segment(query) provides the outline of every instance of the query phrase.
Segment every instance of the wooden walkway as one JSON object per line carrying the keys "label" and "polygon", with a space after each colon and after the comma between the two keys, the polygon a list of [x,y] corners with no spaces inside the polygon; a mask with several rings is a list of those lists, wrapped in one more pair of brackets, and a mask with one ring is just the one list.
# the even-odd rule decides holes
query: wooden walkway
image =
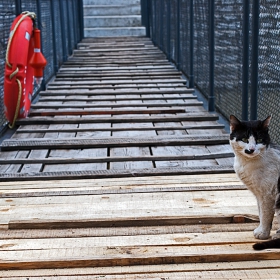
{"label": "wooden walkway", "polygon": [[188,89],[182,76],[166,59],[164,55],[146,38],[128,37],[126,38],[86,39],[80,43],[73,56],[61,68],[56,78],[40,96],[39,101],[33,105],[29,118],[17,121],[19,127],[11,139],[2,142],[0,157],[0,279],[12,280],[19,279],[189,279],[278,279],[280,274],[280,250],[253,252],[252,245],[255,241],[252,232],[258,223],[256,200],[237,178],[232,169],[233,155],[228,143],[228,135],[217,121],[219,116],[207,112],[193,94],[193,89]]}

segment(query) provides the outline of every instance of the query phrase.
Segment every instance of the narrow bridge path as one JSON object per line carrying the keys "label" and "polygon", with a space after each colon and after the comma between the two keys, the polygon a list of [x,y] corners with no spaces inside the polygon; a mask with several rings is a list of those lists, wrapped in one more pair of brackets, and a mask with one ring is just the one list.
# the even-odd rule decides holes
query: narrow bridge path
{"label": "narrow bridge path", "polygon": [[251,231],[258,225],[257,206],[254,198],[232,171],[233,156],[224,127],[217,122],[218,116],[207,112],[194,94],[194,90],[186,87],[186,82],[181,73],[167,61],[164,54],[146,37],[106,38],[84,39],[78,46],[73,55],[61,68],[56,77],[40,95],[38,102],[32,105],[30,116],[17,122],[18,128],[12,138],[4,141],[1,146],[0,161],[0,279],[12,280],[17,279],[191,279],[276,279],[280,272],[280,250],[254,252],[251,245],[256,242]]}
{"label": "narrow bridge path", "polygon": [[0,179],[53,179],[90,178],[149,175],[228,172],[232,170],[232,152],[228,144],[228,137],[223,129],[223,125],[217,123],[217,115],[209,114],[193,94],[193,89],[188,89],[181,73],[174,68],[166,59],[163,53],[154,46],[148,38],[126,37],[127,38],[85,39],[74,52],[73,56],[63,65],[54,81],[48,85],[47,90],[40,93],[40,100],[32,106],[29,118],[17,121],[19,128],[11,139],[3,142],[0,157]]}

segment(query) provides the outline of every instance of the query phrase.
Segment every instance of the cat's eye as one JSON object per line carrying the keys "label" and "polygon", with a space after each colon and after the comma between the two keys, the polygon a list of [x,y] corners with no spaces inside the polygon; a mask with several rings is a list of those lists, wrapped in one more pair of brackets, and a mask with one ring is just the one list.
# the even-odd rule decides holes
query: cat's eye
{"label": "cat's eye", "polygon": [[257,139],[257,143],[262,143],[263,141],[261,138],[259,139]]}
{"label": "cat's eye", "polygon": [[246,143],[250,142],[249,141],[248,138],[242,138],[241,140]]}

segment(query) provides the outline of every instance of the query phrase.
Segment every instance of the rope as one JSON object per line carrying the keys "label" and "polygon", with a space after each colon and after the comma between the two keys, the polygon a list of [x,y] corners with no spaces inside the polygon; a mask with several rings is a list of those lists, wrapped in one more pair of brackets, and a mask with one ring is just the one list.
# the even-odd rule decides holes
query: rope
{"label": "rope", "polygon": [[9,128],[12,129],[14,126],[19,112],[20,104],[22,93],[22,87],[21,83],[19,79],[16,79],[17,84],[18,82],[19,91],[17,103],[16,109],[14,117],[12,124],[9,124]]}
{"label": "rope", "polygon": [[[23,12],[22,15],[23,15],[20,19],[16,24],[14,28],[11,33],[10,38],[8,42],[6,54],[6,63],[8,66],[8,67],[12,69],[12,66],[9,61],[9,53],[11,44],[13,37],[16,32],[17,29],[23,20],[28,16],[34,19],[36,18],[36,14],[32,12]],[[22,94],[22,86],[20,80],[16,78],[16,83],[17,81],[19,91],[18,92],[18,97],[16,109],[14,117],[12,124],[9,124],[9,127],[12,128],[14,127],[16,120],[18,116]],[[19,72],[19,68],[17,66],[13,73],[11,73],[9,77],[10,79],[10,80]]]}

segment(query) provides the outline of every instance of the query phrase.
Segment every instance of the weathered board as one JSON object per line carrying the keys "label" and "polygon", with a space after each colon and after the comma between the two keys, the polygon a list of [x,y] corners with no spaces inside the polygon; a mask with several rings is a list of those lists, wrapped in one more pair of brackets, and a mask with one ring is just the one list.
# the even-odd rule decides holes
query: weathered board
{"label": "weathered board", "polygon": [[258,220],[256,202],[252,194],[240,183],[235,174],[219,174],[215,175],[180,176],[170,177],[163,176],[141,178],[64,181],[19,182],[15,185],[11,182],[0,182],[0,210],[2,214],[0,237],[0,278],[11,280],[21,277],[39,279],[90,279],[90,277],[99,277],[111,279],[156,279],[160,276],[181,279],[188,277],[211,277],[215,279],[245,275],[244,279],[261,279],[265,277],[272,280],[278,273],[280,250],[253,251],[252,246],[255,242],[252,231],[257,225]]}

